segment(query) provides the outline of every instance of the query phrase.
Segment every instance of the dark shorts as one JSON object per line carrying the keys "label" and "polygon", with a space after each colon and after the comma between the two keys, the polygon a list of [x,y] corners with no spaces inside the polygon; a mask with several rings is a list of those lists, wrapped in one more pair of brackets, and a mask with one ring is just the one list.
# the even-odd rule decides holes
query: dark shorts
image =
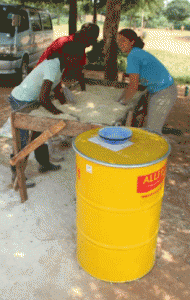
{"label": "dark shorts", "polygon": [[[35,101],[20,101],[15,98],[11,95],[8,98],[8,102],[10,103],[12,111],[17,111],[23,108],[28,106],[29,104],[37,102]],[[23,149],[27,144],[29,137],[29,131],[27,130],[20,129],[21,146],[21,149]]]}

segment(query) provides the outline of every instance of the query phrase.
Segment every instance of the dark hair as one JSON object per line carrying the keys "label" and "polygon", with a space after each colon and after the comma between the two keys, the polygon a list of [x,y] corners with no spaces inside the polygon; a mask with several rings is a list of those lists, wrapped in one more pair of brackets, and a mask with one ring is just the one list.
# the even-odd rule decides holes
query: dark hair
{"label": "dark hair", "polygon": [[134,42],[133,47],[137,47],[141,49],[143,49],[143,48],[145,44],[141,38],[142,37],[137,36],[137,34],[135,33],[136,32],[130,29],[124,29],[120,31],[119,34],[120,34],[126,38],[130,41],[133,42],[131,41],[135,41],[135,44]]}
{"label": "dark hair", "polygon": [[93,23],[87,22],[89,23],[84,23],[81,27],[80,32],[84,33],[89,37],[93,37],[91,38],[97,39],[97,38],[99,34],[99,26]]}
{"label": "dark hair", "polygon": [[99,33],[99,26],[93,23],[86,23],[84,24],[83,24],[80,30],[76,32],[74,37],[74,41],[77,41],[81,43],[86,47],[85,45],[91,44],[91,45],[95,43],[98,37]]}

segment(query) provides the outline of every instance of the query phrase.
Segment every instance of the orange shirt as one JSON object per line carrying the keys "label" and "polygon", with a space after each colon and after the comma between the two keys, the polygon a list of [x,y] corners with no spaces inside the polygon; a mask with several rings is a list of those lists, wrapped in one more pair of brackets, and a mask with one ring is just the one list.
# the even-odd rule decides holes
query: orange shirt
{"label": "orange shirt", "polygon": [[[74,40],[74,34],[71,35],[62,37],[61,37],[52,42],[52,43],[44,52],[41,56],[37,64],[37,65],[39,64],[46,59],[50,57],[53,53],[57,52],[60,54],[62,53],[62,49],[65,44]],[[83,67],[86,63],[86,56],[85,51],[84,49],[84,53],[83,57],[78,60],[77,64],[79,68]],[[68,67],[66,67],[63,73],[63,77],[62,75],[63,79],[69,71]]]}

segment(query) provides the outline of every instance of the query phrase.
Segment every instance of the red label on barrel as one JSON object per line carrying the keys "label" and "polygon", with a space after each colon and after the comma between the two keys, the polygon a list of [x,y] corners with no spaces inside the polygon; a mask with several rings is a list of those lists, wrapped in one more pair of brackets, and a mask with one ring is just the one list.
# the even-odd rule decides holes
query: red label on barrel
{"label": "red label on barrel", "polygon": [[165,164],[162,168],[157,171],[153,173],[148,174],[143,176],[139,176],[137,180],[137,193],[145,193],[150,191],[154,189],[159,185],[160,185],[163,180],[164,180],[166,173],[166,166]]}

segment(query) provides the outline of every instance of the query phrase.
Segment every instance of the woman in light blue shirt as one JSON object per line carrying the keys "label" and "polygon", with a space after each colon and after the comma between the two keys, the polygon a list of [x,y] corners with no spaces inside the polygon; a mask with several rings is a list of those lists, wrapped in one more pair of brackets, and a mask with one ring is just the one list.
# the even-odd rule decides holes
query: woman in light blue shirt
{"label": "woman in light blue shirt", "polygon": [[160,134],[162,133],[162,129],[167,116],[171,109],[177,99],[177,89],[173,79],[163,64],[156,58],[152,55],[146,51],[141,49],[144,47],[144,43],[140,37],[131,29],[123,29],[118,33],[117,38],[117,42],[119,47],[122,52],[128,54],[127,61],[127,66],[126,73],[129,74],[129,78],[130,82],[128,87],[124,91],[123,95],[118,100],[121,104],[125,105],[127,104],[127,100],[132,98],[138,90],[138,85],[140,84],[146,87],[149,93],[148,106],[148,112],[146,128],[150,129]]}

